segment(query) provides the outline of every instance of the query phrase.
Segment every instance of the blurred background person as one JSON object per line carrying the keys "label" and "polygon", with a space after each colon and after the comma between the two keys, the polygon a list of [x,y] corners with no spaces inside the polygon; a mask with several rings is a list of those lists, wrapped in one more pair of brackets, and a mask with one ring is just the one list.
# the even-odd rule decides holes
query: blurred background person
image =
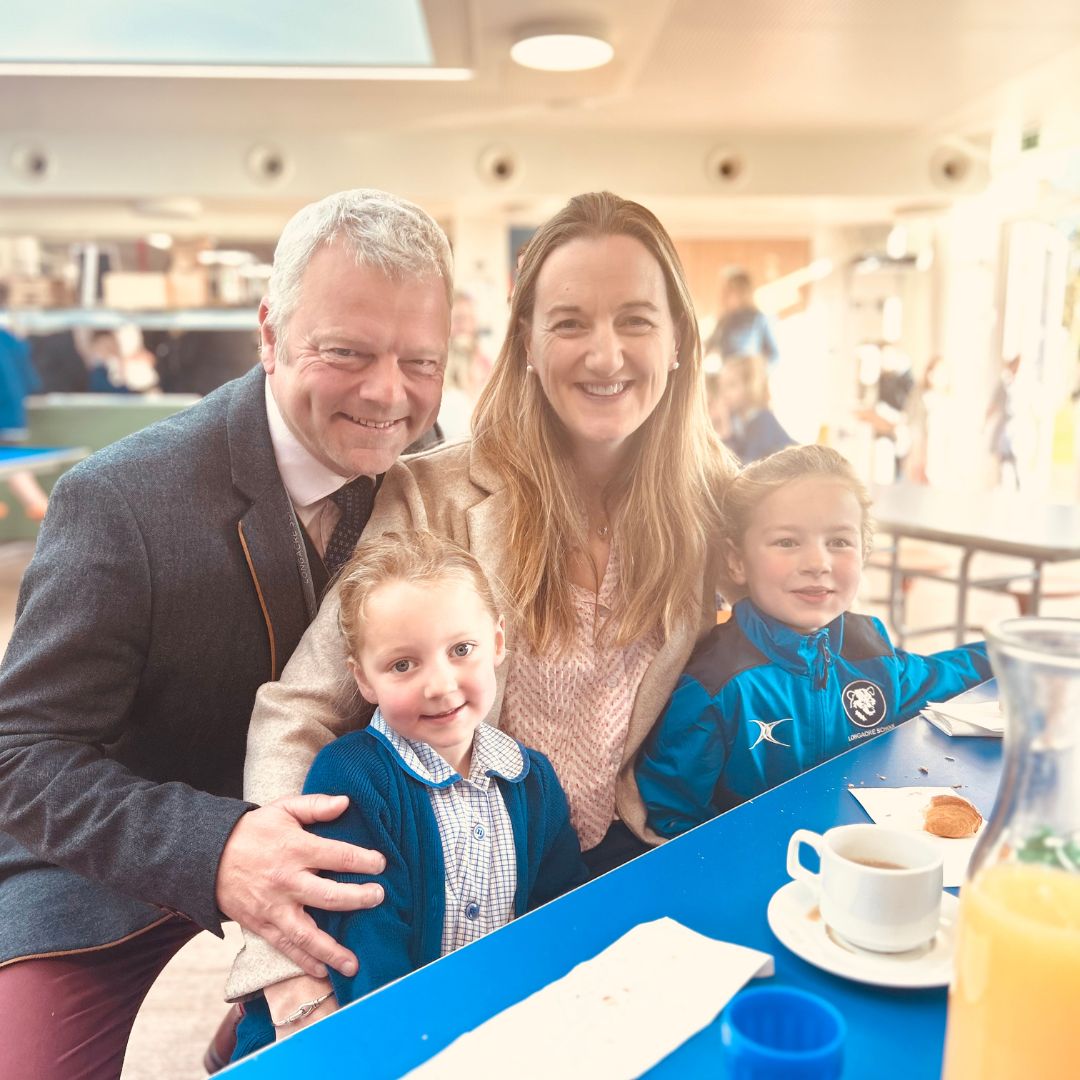
{"label": "blurred background person", "polygon": [[[26,422],[25,397],[40,390],[40,380],[33,366],[28,345],[5,329],[0,328],[0,445],[17,445],[26,439]],[[7,476],[7,483],[31,520],[40,521],[44,518],[48,501],[47,495],[34,475],[28,471],[19,471]],[[0,517],[6,516],[7,508],[0,506]]]}
{"label": "blurred background person", "polygon": [[795,443],[770,408],[769,379],[765,359],[756,355],[740,355],[728,359],[715,376],[709,410],[717,432],[744,466]]}
{"label": "blurred background person", "polygon": [[91,332],[87,351],[87,390],[92,393],[146,393],[159,387],[154,355],[144,346],[141,331],[134,324],[113,329],[98,329]]}
{"label": "blurred background person", "polygon": [[130,393],[123,380],[122,357],[119,339],[115,331],[107,329],[97,329],[91,333],[86,357],[87,371],[87,391],[93,393]]}
{"label": "blurred background person", "polygon": [[951,395],[951,377],[949,368],[942,355],[937,354],[930,357],[911,397],[908,409],[911,437],[911,447],[906,464],[905,475],[912,482],[925,485],[941,485],[947,478],[950,426],[948,417]]}
{"label": "blurred background person", "polygon": [[773,367],[779,361],[779,351],[768,318],[754,303],[754,286],[749,274],[739,268],[726,274],[720,296],[720,310],[715,328],[704,344],[705,353],[718,353],[724,360],[741,355],[756,355],[763,357],[768,367]]}
{"label": "blurred background person", "polygon": [[[991,468],[990,484],[1019,491],[1034,470],[1038,438],[1036,407],[1039,393],[1045,388],[1039,386],[1036,375],[1018,353],[1002,363],[997,385],[986,408],[984,427],[988,433]],[[1043,397],[1041,408],[1051,407],[1049,397]]]}
{"label": "blurred background person", "polygon": [[481,348],[475,302],[469,293],[458,290],[454,294],[451,316],[451,334],[444,380],[443,396],[438,418],[438,427],[443,438],[449,441],[469,436],[473,407],[491,373],[492,361]]}
{"label": "blurred background person", "polygon": [[906,458],[911,448],[911,434],[908,410],[915,387],[915,382],[910,359],[905,352],[889,342],[880,341],[863,344],[858,351],[860,383],[869,402],[856,410],[856,417],[870,425],[872,440],[872,478],[875,483],[890,484],[900,478]]}
{"label": "blurred background person", "polygon": [[1017,396],[1017,379],[1022,357],[1018,354],[1004,362],[995,388],[986,412],[985,425],[989,432],[989,448],[994,467],[994,483],[1000,487],[1011,487],[1019,492],[1021,485],[1020,472],[1017,455],[1017,442],[1020,424]]}
{"label": "blurred background person", "polygon": [[141,394],[154,393],[161,389],[156,364],[156,356],[145,344],[143,333],[139,326],[131,323],[119,327],[116,332],[120,353],[120,374],[124,387],[131,392]]}

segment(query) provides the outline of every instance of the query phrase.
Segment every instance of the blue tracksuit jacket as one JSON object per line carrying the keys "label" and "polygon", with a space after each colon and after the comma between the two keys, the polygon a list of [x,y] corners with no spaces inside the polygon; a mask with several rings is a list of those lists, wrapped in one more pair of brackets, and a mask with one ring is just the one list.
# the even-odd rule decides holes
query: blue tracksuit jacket
{"label": "blue tracksuit jacket", "polygon": [[894,649],[880,620],[848,612],[813,634],[804,635],[762,613],[748,598],[736,603],[732,620],[713,629],[696,648],[664,712],[643,750],[636,769],[639,789],[647,807],[649,826],[669,839],[777,785],[916,714],[928,700],[944,700],[992,676],[983,642],[926,656]]}

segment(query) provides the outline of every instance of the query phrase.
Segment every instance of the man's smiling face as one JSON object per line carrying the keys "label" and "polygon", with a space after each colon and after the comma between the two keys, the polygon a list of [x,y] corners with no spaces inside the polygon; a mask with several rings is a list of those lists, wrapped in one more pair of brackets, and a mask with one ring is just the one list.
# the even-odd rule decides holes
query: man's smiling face
{"label": "man's smiling face", "polygon": [[267,319],[266,302],[260,308],[262,360],[277,404],[289,429],[316,459],[344,477],[384,473],[408,445],[431,427],[438,415],[447,350],[450,314],[444,282],[437,277],[391,279],[374,267],[360,266],[346,249],[336,244],[321,248],[312,256],[302,280],[299,301],[288,323],[285,342],[279,342]]}

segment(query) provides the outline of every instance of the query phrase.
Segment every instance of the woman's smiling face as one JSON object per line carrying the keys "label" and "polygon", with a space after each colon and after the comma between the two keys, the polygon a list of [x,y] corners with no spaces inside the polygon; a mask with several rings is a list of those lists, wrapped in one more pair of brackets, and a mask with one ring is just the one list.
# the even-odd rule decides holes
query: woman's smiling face
{"label": "woman's smiling face", "polygon": [[527,357],[579,460],[602,462],[616,456],[630,436],[639,429],[659,403],[667,384],[668,374],[677,357],[678,344],[661,266],[640,241],[623,234],[571,240],[551,253],[538,272],[532,322],[527,339]]}

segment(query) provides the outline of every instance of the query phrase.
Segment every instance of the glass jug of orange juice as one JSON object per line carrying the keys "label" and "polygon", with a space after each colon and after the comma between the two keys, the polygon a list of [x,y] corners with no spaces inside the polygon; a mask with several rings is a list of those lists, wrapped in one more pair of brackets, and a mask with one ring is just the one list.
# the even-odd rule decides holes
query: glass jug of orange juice
{"label": "glass jug of orange juice", "polygon": [[943,1080],[1067,1080],[1080,1077],[1080,619],[1020,618],[999,622],[986,635],[1006,719],[1003,773],[995,807],[978,843],[961,894],[954,978],[950,989]]}

